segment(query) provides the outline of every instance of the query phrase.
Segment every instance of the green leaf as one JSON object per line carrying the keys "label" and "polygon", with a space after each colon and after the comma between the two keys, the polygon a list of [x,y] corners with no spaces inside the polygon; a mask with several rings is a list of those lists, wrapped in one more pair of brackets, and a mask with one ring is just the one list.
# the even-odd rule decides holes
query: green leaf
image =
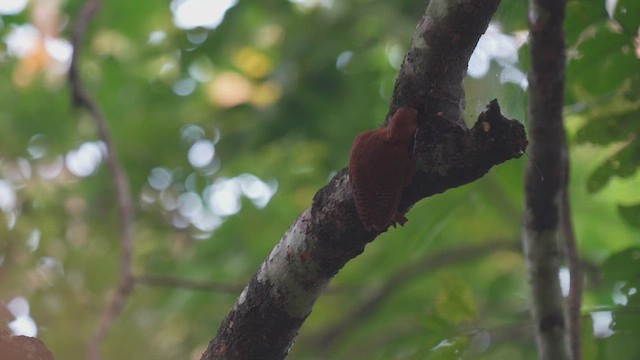
{"label": "green leaf", "polygon": [[503,1],[498,8],[494,17],[494,19],[498,19],[503,28],[508,31],[523,29],[527,28],[527,13],[528,3],[524,1]]}
{"label": "green leaf", "polygon": [[627,140],[635,134],[640,134],[640,109],[632,109],[632,110],[617,114],[608,114],[604,116],[598,116],[589,119],[586,125],[578,130],[576,134],[576,141],[579,143],[589,143],[602,145],[606,145],[614,142]]}
{"label": "green leaf", "polygon": [[625,221],[631,225],[635,227],[640,228],[640,203],[632,205],[618,205],[618,210],[620,214]]}
{"label": "green leaf", "polygon": [[633,176],[640,166],[640,140],[634,139],[613,156],[610,161],[614,170],[615,175],[623,178]]}
{"label": "green leaf", "polygon": [[637,102],[640,98],[640,72],[637,72],[631,76],[629,80],[629,87],[623,93],[623,97],[625,101],[632,102]]}
{"label": "green leaf", "polygon": [[459,323],[474,320],[477,316],[478,311],[473,292],[467,283],[461,278],[457,277],[452,274],[446,274],[441,280],[441,289],[436,299],[436,308],[438,313],[444,316],[454,323]]}
{"label": "green leaf", "polygon": [[602,190],[612,176],[616,176],[622,178],[626,178],[634,175],[640,166],[640,141],[634,140],[625,145],[612,156],[607,159],[604,163],[597,167],[587,180],[587,190],[592,193]]}
{"label": "green leaf", "polygon": [[618,307],[613,313],[613,320],[612,329],[614,333],[610,340],[608,358],[613,359],[634,360],[639,358],[640,354],[640,343],[636,334],[640,333],[640,312],[637,310],[640,309],[640,293],[636,292],[627,296],[627,303]]}
{"label": "green leaf", "polygon": [[602,266],[602,270],[604,278],[607,282],[612,283],[619,281],[637,281],[640,277],[640,247],[630,247],[622,251],[615,253],[605,260]]}
{"label": "green leaf", "polygon": [[578,1],[576,0],[567,2],[566,13],[571,15],[570,16],[566,16],[564,25],[567,36],[567,42],[569,46],[573,46],[578,40],[584,31],[592,25],[602,23],[608,21],[608,15],[605,9],[603,2],[598,0]]}
{"label": "green leaf", "polygon": [[597,167],[590,175],[587,180],[587,189],[589,193],[595,193],[601,190],[605,187],[609,180],[612,175],[612,171],[606,162],[605,163]]}
{"label": "green leaf", "polygon": [[638,29],[640,26],[640,2],[636,0],[618,0],[615,10],[614,17],[622,27],[627,35],[636,36]]}
{"label": "green leaf", "polygon": [[430,350],[428,355],[425,359],[432,360],[449,360],[460,359],[463,354],[466,353],[468,338],[464,337],[458,337],[451,339],[446,339],[442,341],[437,345]]}
{"label": "green leaf", "polygon": [[576,49],[576,55],[567,63],[567,83],[585,90],[592,94],[600,96],[617,92],[624,86],[631,75],[636,73],[640,62],[635,56],[633,40],[630,36],[613,31],[606,23],[594,27],[593,31]]}

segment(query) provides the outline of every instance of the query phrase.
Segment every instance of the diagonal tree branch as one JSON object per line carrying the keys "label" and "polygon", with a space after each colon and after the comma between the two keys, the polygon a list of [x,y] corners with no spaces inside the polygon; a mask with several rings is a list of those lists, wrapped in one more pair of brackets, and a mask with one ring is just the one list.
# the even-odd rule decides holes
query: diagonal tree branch
{"label": "diagonal tree branch", "polygon": [[87,346],[87,359],[100,359],[99,348],[116,316],[120,313],[127,298],[133,289],[134,281],[132,268],[134,206],[132,200],[130,187],[127,175],[120,161],[106,120],[103,113],[98,104],[85,88],[80,75],[79,60],[84,38],[89,24],[102,5],[102,0],[90,0],[85,3],[77,17],[72,32],[72,42],[73,50],[72,59],[69,71],[69,84],[71,88],[73,102],[75,106],[86,109],[95,121],[99,136],[106,146],[106,164],[112,175],[120,221],[120,241],[122,245],[119,283],[99,321],[96,329]]}
{"label": "diagonal tree branch", "polygon": [[[480,178],[494,165],[521,156],[527,144],[523,126],[516,121],[502,117],[497,101],[492,101],[471,130],[462,121],[464,98],[462,83],[471,54],[499,4],[499,0],[432,0],[418,25],[396,83],[390,114],[402,105],[419,103],[419,122],[414,149],[417,170],[413,180],[403,195],[401,210],[405,212],[421,199],[470,182]],[[347,171],[343,169],[322,189],[316,194],[311,206],[291,226],[244,290],[203,354],[202,359],[280,359],[285,357],[306,317],[331,280],[348,261],[363,252],[366,245],[380,234],[365,230],[356,212]]]}
{"label": "diagonal tree branch", "polygon": [[[525,175],[526,197],[523,236],[524,247],[532,294],[531,310],[540,359],[545,360],[557,360],[570,359],[564,310],[564,302],[559,281],[559,269],[561,261],[561,249],[558,239],[562,192],[566,182],[568,170],[562,156],[569,156],[566,152],[566,136],[562,121],[562,112],[564,101],[564,83],[566,58],[563,25],[565,6],[565,0],[533,0],[530,4],[529,17],[532,69],[529,77],[530,87],[530,97],[529,106],[531,141],[530,158]],[[538,177],[536,166],[541,173]]]}
{"label": "diagonal tree branch", "polygon": [[195,280],[163,276],[145,275],[140,275],[135,277],[135,281],[136,285],[144,285],[154,287],[170,287],[194,290],[209,291],[224,293],[236,293],[243,290],[244,285],[233,283],[226,283],[210,281],[199,281]]}

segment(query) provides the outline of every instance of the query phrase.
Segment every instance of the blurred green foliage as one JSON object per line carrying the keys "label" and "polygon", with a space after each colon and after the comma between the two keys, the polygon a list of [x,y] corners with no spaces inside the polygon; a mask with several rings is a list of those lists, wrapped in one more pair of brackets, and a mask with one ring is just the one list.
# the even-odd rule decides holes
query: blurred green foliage
{"label": "blurred green foliage", "polygon": [[[351,141],[358,132],[382,124],[399,65],[424,6],[424,1],[241,1],[229,9],[220,25],[212,29],[177,29],[168,2],[108,1],[91,25],[82,56],[82,75],[105,113],[135,194],[135,272],[139,274],[218,282],[242,287],[320,187],[347,162]],[[528,314],[529,297],[523,260],[519,250],[524,160],[502,164],[477,182],[425,200],[411,210],[407,226],[384,234],[343,269],[304,325],[290,357],[294,359],[537,359]],[[24,12],[1,16],[0,83],[0,181],[17,197],[13,204],[8,192],[0,192],[0,299],[4,305],[19,295],[27,299],[40,337],[59,359],[79,359],[117,280],[120,260],[117,213],[112,182],[104,163],[84,178],[69,170],[72,154],[84,144],[98,140],[92,118],[72,106],[63,72],[55,71],[56,62],[43,49],[18,57],[7,43],[19,25],[35,24],[41,35],[69,39],[70,26],[83,1],[69,0],[47,17],[55,26],[39,23],[32,14],[46,2],[33,1]],[[639,359],[638,278],[640,128],[640,67],[638,37],[640,14],[637,0],[619,0],[610,17],[602,0],[568,2],[566,30],[569,49],[566,109],[572,156],[571,194],[580,249],[588,267],[584,309],[585,359]],[[158,287],[138,285],[102,347],[105,359],[198,359],[238,295],[238,291],[200,291],[174,286]],[[485,77],[466,80],[468,122],[493,98],[498,98],[506,113],[526,123],[526,96],[519,86],[499,80],[506,63],[496,59]],[[494,19],[505,35],[526,31],[526,2],[504,2]],[[275,193],[264,206],[239,186],[251,173]],[[188,157],[198,140],[214,145],[215,155],[207,166],[194,166]],[[241,206],[226,215],[214,212],[209,194],[232,195],[219,201]],[[596,324],[593,312],[608,312],[613,322]],[[528,59],[526,43],[516,66],[526,72]],[[166,186],[153,185],[154,173],[169,176]],[[15,319],[3,308],[3,325]],[[199,208],[202,223],[188,216]],[[199,195],[199,203],[185,194]]]}

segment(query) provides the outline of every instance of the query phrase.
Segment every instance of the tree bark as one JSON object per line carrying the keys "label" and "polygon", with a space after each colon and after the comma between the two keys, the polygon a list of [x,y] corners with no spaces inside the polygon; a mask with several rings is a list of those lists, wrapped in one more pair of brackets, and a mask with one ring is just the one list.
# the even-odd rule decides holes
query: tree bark
{"label": "tree bark", "polygon": [[532,294],[531,310],[540,358],[544,360],[557,360],[570,359],[564,310],[564,303],[559,280],[559,271],[561,260],[561,248],[558,240],[561,194],[567,177],[563,159],[566,155],[566,136],[562,121],[562,112],[564,100],[565,49],[563,25],[565,2],[561,0],[531,0],[529,13],[532,66],[529,78],[530,86],[529,112],[531,144],[529,152],[531,159],[527,167],[525,177],[526,197],[523,236],[524,247]]}
{"label": "tree bark", "polygon": [[[499,0],[432,0],[417,27],[397,80],[388,118],[400,106],[417,103],[419,108],[419,124],[414,147],[417,170],[412,182],[403,194],[400,210],[405,214],[418,200],[479,179],[494,165],[522,155],[527,143],[523,126],[515,120],[508,120],[501,115],[497,101],[493,100],[472,129],[468,129],[461,118],[464,105],[464,91],[462,85],[469,57],[499,4]],[[286,356],[301,326],[329,282],[348,261],[363,252],[366,245],[378,236],[380,232],[369,232],[365,230],[356,212],[347,170],[343,168],[329,183],[315,195],[311,206],[291,226],[242,293],[203,355],[201,359],[281,359]]]}

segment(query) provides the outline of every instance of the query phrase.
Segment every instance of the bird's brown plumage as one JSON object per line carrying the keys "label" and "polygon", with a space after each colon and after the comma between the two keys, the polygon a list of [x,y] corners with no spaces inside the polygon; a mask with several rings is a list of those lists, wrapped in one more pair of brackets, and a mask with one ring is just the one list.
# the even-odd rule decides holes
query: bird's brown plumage
{"label": "bird's brown plumage", "polygon": [[402,192],[410,182],[414,172],[415,165],[410,156],[410,149],[417,126],[417,110],[401,106],[394,114],[387,127],[362,132],[355,138],[350,155],[349,172],[355,202],[357,210],[364,227],[368,230],[384,231],[390,226],[398,223],[402,225],[408,220],[402,214],[398,212],[398,208]]}

